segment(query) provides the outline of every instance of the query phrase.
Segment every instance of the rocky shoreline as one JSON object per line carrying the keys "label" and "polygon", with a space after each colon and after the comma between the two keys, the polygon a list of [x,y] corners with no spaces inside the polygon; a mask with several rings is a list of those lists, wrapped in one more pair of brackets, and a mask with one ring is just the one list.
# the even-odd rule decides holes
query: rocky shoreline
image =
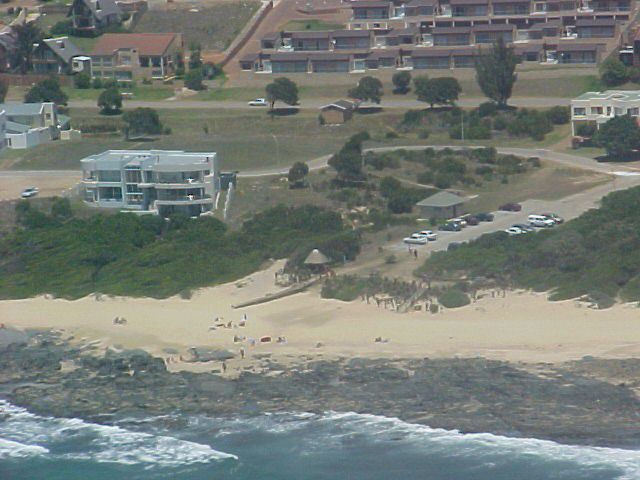
{"label": "rocky shoreline", "polygon": [[107,423],[123,415],[157,415],[175,412],[226,416],[249,415],[281,411],[349,411],[396,417],[409,422],[465,432],[488,432],[501,435],[547,439],[563,443],[630,448],[640,448],[640,359],[604,360],[589,358],[560,365],[544,364],[526,365],[481,359],[414,359],[398,360],[357,358],[334,360],[301,359],[296,366],[284,366],[268,358],[261,359],[263,373],[243,372],[233,380],[214,373],[169,372],[163,360],[140,351],[98,353],[89,347],[79,348],[48,332],[34,332],[7,345],[0,343],[0,396],[41,415],[82,418],[89,421]]}

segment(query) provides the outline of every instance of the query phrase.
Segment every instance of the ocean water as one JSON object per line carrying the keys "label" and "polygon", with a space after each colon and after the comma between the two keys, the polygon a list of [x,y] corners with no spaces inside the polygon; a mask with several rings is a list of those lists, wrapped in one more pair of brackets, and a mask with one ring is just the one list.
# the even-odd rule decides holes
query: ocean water
{"label": "ocean water", "polygon": [[330,412],[322,415],[285,413],[245,418],[219,419],[202,416],[169,416],[121,419],[113,426],[96,425],[77,419],[62,419],[39,416],[0,400],[0,480],[150,479],[309,480],[323,479],[380,480],[412,478],[428,480],[633,480],[640,479],[640,451],[563,445],[534,439],[515,439],[486,434],[465,434],[406,423],[396,419],[369,415]]}

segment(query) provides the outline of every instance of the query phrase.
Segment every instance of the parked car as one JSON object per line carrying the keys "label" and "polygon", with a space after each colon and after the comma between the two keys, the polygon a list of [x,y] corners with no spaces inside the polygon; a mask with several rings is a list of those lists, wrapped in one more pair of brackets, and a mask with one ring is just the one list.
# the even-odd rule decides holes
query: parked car
{"label": "parked car", "polygon": [[437,234],[434,232],[430,230],[424,230],[416,233],[423,235],[427,238],[428,241],[433,241],[437,240]]}
{"label": "parked car", "polygon": [[458,224],[461,228],[465,228],[467,225],[467,221],[462,217],[458,217],[456,218],[455,218],[448,220],[448,223],[453,223]]}
{"label": "parked car", "polygon": [[39,189],[36,187],[28,187],[22,191],[21,196],[23,198],[30,198],[35,196],[39,193]]}
{"label": "parked car", "polygon": [[528,233],[526,231],[514,226],[513,226],[509,228],[504,231],[510,235],[519,235]]}
{"label": "parked car", "polygon": [[524,224],[515,224],[511,226],[513,227],[520,228],[520,229],[525,231],[526,232],[531,232],[535,231],[535,228],[530,225]]}
{"label": "parked car", "polygon": [[480,220],[476,217],[471,215],[467,215],[463,217],[463,218],[468,226],[477,226],[480,222]]}
{"label": "parked car", "polygon": [[446,222],[448,223],[443,224],[438,227],[438,229],[442,231],[446,231],[459,232],[462,228],[459,224],[451,222]]}
{"label": "parked car", "polygon": [[414,233],[409,236],[403,239],[403,242],[407,244],[422,245],[423,245],[427,244],[428,240],[426,236],[419,233]]}
{"label": "parked car", "polygon": [[541,215],[550,219],[553,220],[556,224],[560,224],[564,223],[564,219],[558,215],[554,213],[543,213]]}
{"label": "parked car", "polygon": [[520,204],[516,203],[507,203],[499,207],[499,210],[504,211],[514,212],[518,212],[522,210],[522,206]]}
{"label": "parked car", "polygon": [[528,220],[529,224],[535,227],[541,227],[543,228],[548,227],[552,227],[556,224],[553,220],[544,216],[534,214],[528,216]]}
{"label": "parked car", "polygon": [[474,216],[478,221],[483,222],[492,222],[495,218],[493,214],[491,213],[479,213]]}
{"label": "parked car", "polygon": [[250,106],[264,107],[268,106],[268,103],[265,98],[256,98],[256,99],[249,101],[248,104]]}

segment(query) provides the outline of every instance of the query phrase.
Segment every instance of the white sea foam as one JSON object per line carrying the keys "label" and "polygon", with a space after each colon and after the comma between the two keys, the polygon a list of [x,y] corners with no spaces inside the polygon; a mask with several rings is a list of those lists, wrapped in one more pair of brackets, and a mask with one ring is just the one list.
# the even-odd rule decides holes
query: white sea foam
{"label": "white sea foam", "polygon": [[[152,466],[169,467],[229,459],[238,459],[235,455],[218,451],[206,445],[179,439],[173,437],[132,431],[116,426],[109,426],[90,423],[77,419],[65,419],[37,416],[21,408],[0,400],[0,434],[6,443],[7,455],[29,452],[33,455],[45,455],[74,460],[86,460],[127,464],[146,464]],[[52,454],[50,449],[60,453]],[[0,452],[4,451],[1,443]]]}
{"label": "white sea foam", "polygon": [[[567,445],[545,440],[507,437],[485,433],[471,434],[464,434],[454,430],[435,429],[423,425],[407,423],[398,419],[366,414],[329,412],[318,419],[322,422],[337,423],[344,435],[350,432],[366,434],[373,442],[378,437],[383,441],[402,438],[406,441],[416,441],[428,447],[430,453],[440,453],[447,457],[458,456],[468,459],[476,457],[479,462],[487,463],[489,454],[510,459],[532,457],[548,461],[572,462],[583,467],[613,467],[625,473],[618,480],[640,480],[640,451],[623,449]],[[495,460],[490,460],[492,467],[496,466]]]}
{"label": "white sea foam", "polygon": [[48,453],[46,448],[36,445],[29,445],[13,441],[6,439],[0,438],[0,460],[8,458],[17,458],[37,456]]}

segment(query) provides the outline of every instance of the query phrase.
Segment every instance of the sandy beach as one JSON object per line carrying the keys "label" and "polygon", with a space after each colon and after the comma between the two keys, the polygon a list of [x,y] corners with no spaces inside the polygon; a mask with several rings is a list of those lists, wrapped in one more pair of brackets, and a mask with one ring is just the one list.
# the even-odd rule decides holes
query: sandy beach
{"label": "sandy beach", "polygon": [[[240,281],[197,291],[189,301],[175,296],[168,299],[87,297],[73,301],[41,297],[0,302],[0,322],[16,328],[55,328],[83,343],[94,342],[102,347],[139,348],[164,357],[172,349],[183,353],[191,346],[226,349],[237,354],[243,347],[249,362],[253,355],[269,353],[282,359],[305,356],[342,357],[476,357],[519,362],[561,362],[589,355],[604,358],[626,358],[640,355],[640,310],[633,305],[620,305],[600,312],[574,301],[548,302],[545,295],[520,292],[507,292],[505,297],[487,295],[466,307],[434,314],[418,311],[402,315],[358,300],[350,303],[321,299],[315,290],[247,308],[235,309],[231,306],[279,290],[273,283],[274,273],[282,264],[277,261],[271,268],[254,274]],[[113,324],[114,317],[126,317],[126,325]],[[213,328],[217,316],[225,327]],[[261,343],[260,338],[270,336],[273,342]],[[277,337],[286,337],[286,343],[276,343]],[[247,319],[245,327],[239,326],[244,314]],[[234,336],[247,338],[242,342],[234,342]],[[376,337],[382,337],[387,342],[375,342]]]}

